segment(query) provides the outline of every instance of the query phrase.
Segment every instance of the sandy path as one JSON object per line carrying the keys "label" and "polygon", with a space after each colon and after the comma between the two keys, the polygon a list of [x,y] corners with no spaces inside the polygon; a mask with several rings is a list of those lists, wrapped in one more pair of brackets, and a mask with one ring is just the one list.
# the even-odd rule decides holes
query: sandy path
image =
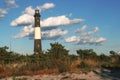
{"label": "sandy path", "polygon": [[[111,80],[115,79],[116,80],[120,80],[119,78],[115,78],[108,75],[104,73],[100,73],[102,72],[95,70],[97,71],[92,71],[86,74],[82,73],[64,73],[60,74],[56,75],[58,74],[52,75],[41,75],[27,76],[19,76],[15,78],[23,79],[21,78],[26,78],[26,80]],[[9,78],[0,79],[1,80],[13,80],[13,77],[9,77]]]}

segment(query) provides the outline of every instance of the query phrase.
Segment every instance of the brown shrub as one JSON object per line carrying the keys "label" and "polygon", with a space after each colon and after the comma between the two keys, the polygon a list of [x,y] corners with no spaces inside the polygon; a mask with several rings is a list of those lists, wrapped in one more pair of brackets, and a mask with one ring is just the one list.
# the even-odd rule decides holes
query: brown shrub
{"label": "brown shrub", "polygon": [[98,66],[98,62],[94,60],[90,59],[85,59],[85,63],[95,67]]}
{"label": "brown shrub", "polygon": [[26,69],[21,73],[24,75],[31,75],[32,73],[32,71],[28,69]]}
{"label": "brown shrub", "polygon": [[6,69],[4,67],[0,66],[0,72],[2,72]]}
{"label": "brown shrub", "polygon": [[1,72],[0,75],[0,77],[8,77],[12,75],[12,72]]}
{"label": "brown shrub", "polygon": [[58,69],[48,69],[44,70],[34,71],[33,74],[38,75],[49,74],[58,73]]}

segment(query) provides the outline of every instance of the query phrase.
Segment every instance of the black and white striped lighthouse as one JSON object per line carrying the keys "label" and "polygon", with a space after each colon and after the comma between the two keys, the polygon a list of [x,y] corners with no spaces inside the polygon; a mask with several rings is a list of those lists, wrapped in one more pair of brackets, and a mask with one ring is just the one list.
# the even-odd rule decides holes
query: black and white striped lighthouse
{"label": "black and white striped lighthouse", "polygon": [[40,18],[41,16],[38,9],[35,10],[34,18],[35,22],[34,33],[34,54],[42,53],[41,39],[41,33],[40,22]]}

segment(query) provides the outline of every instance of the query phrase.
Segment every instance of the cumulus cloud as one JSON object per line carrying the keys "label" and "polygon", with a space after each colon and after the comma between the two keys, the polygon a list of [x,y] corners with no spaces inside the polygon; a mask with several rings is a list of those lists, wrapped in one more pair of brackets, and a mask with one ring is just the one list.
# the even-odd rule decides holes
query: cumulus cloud
{"label": "cumulus cloud", "polygon": [[[67,30],[57,29],[52,29],[54,30],[42,31],[42,39],[45,40],[55,40],[68,33],[68,31]],[[29,37],[29,39],[33,39],[34,35],[34,27],[33,29],[32,25],[28,26],[26,26],[22,29],[20,33],[12,37],[15,38],[20,38]]]}
{"label": "cumulus cloud", "polygon": [[[48,30],[44,32],[42,32],[43,36],[44,34],[43,39],[50,39],[54,38],[55,39],[59,37],[64,34],[68,34],[66,33],[68,32],[60,29],[55,29],[58,28],[60,26],[64,26],[74,24],[79,23],[85,20],[81,19],[76,19],[70,20],[67,16],[63,15],[62,16],[50,17],[46,19],[45,19],[39,23],[41,23],[42,30]],[[33,27],[29,27],[34,24],[34,19],[33,14],[34,16],[34,10],[36,10],[31,7],[33,6],[30,6],[28,7],[23,11],[22,15],[17,18],[16,19],[12,21],[10,25],[13,26],[25,26],[21,31],[20,33],[14,36],[14,38],[21,38],[29,36],[33,37],[33,32],[27,30],[34,30]],[[39,9],[42,9],[40,10],[45,9],[43,10],[47,9],[55,7],[53,6],[55,5],[51,3],[47,3],[42,6],[39,6]]]}
{"label": "cumulus cloud", "polygon": [[71,13],[70,12],[67,16],[71,17],[73,14]]}
{"label": "cumulus cloud", "polygon": [[[90,36],[93,35],[99,31],[99,28],[98,27],[94,27],[94,29],[90,31],[86,32],[83,31],[83,32],[81,32],[81,36]],[[79,33],[77,32],[77,33]],[[76,30],[77,31],[77,30]]]}
{"label": "cumulus cloud", "polygon": [[81,37],[79,36],[73,36],[68,38],[67,39],[66,37],[65,42],[72,43],[70,42],[75,42],[75,44],[80,45],[78,44],[83,44],[96,45],[100,45],[101,43],[106,41],[107,39],[102,37],[96,38],[88,36]]}
{"label": "cumulus cloud", "polygon": [[50,30],[42,32],[42,39],[47,40],[52,40],[50,39],[54,40],[59,38],[64,35],[68,33],[68,31],[67,30],[57,29],[52,29],[54,30]]}
{"label": "cumulus cloud", "polygon": [[28,14],[23,14],[23,15],[19,17],[13,21],[12,21],[10,25],[13,26],[20,26],[29,25],[33,24],[34,20],[34,17]]}
{"label": "cumulus cloud", "polygon": [[33,25],[28,25],[30,26],[25,26],[21,31],[20,33],[12,37],[14,38],[18,38],[29,37],[32,33],[33,35],[34,29],[32,26]]}
{"label": "cumulus cloud", "polygon": [[[59,33],[62,32],[60,29],[56,30],[57,29],[55,28],[58,28],[58,26],[64,26],[74,24],[79,23],[83,21],[82,19],[75,19],[71,20],[65,16],[61,15],[63,16],[52,17],[48,18],[43,21],[41,21],[41,26],[43,31],[44,29],[46,31],[47,29],[47,32],[44,32],[44,35],[47,37],[43,37],[43,38],[50,39],[51,38],[52,40],[53,37],[49,35],[50,34],[51,34],[52,33],[52,36],[53,35],[54,32],[58,38],[60,35],[57,35],[57,34],[58,31]],[[26,25],[30,25],[31,24],[32,25],[34,21],[33,17],[34,19],[34,17],[27,14],[25,14],[21,16],[15,20],[10,24],[13,26]],[[23,27],[23,30],[19,33],[20,37],[17,35],[17,38],[22,38],[21,35],[21,33],[23,37],[28,36],[29,35],[24,34],[26,33]],[[32,29],[34,27],[28,27]],[[49,36],[49,37],[46,36],[46,34]],[[56,31],[57,32],[55,33],[55,31],[55,29]],[[66,30],[65,33],[67,33]],[[53,34],[52,31],[51,33],[52,30],[53,32]],[[29,34],[31,34],[30,32]],[[49,33],[48,35],[47,33]],[[14,38],[16,38],[15,36]]]}
{"label": "cumulus cloud", "polygon": [[41,26],[46,27],[51,27],[49,26],[53,27],[60,26],[64,26],[78,23],[85,21],[82,19],[75,19],[71,20],[67,17],[64,15],[60,16],[54,17],[50,17],[42,21],[41,22]]}
{"label": "cumulus cloud", "polygon": [[55,4],[51,3],[46,3],[41,6],[38,6],[37,9],[41,10],[39,11],[44,10],[55,7]]}
{"label": "cumulus cloud", "polygon": [[[73,24],[75,24],[85,21],[82,19],[71,19],[67,18],[70,16],[64,15],[60,15],[62,16],[49,17],[40,22],[42,30],[43,30],[42,34],[44,35],[43,38],[44,39],[50,39],[54,38],[54,39],[59,37],[64,34],[68,34],[66,33],[68,32],[60,29],[56,29],[60,26],[65,26]],[[32,26],[34,26],[34,13],[35,9],[33,8],[31,7],[33,6],[28,6],[22,13],[22,15],[17,18],[10,23],[11,26],[26,26],[20,31],[21,32],[13,37],[16,38],[21,38],[26,37],[28,36],[33,37],[33,32],[29,31],[26,31],[26,29],[29,30],[34,30],[33,27],[29,27]],[[40,11],[49,9],[54,7],[56,6],[52,3],[46,3],[41,6],[37,6],[36,8],[40,10]]]}
{"label": "cumulus cloud", "polygon": [[72,37],[67,38],[66,37],[65,42],[79,42],[80,40],[80,38],[76,36],[72,36]]}
{"label": "cumulus cloud", "polygon": [[91,35],[99,31],[99,28],[98,27],[94,27],[94,29],[88,32],[84,33],[85,29],[86,31],[87,25],[83,25],[82,27],[75,30],[75,33],[81,33],[81,31],[83,35]]}
{"label": "cumulus cloud", "polygon": [[25,10],[24,12],[23,10],[23,14],[28,14],[32,16],[34,15],[35,9],[32,8],[32,6],[28,6]]}
{"label": "cumulus cloud", "polygon": [[4,15],[7,14],[7,10],[5,9],[0,8],[0,19],[6,16]]}
{"label": "cumulus cloud", "polygon": [[34,16],[33,18],[34,12],[34,8],[33,10],[32,6],[30,6],[26,8],[22,15],[17,18],[10,23],[11,26],[21,26],[30,25],[34,23]]}
{"label": "cumulus cloud", "polygon": [[[14,20],[9,24],[12,26],[22,26],[30,24],[33,24],[34,22],[34,17],[33,17],[35,9],[33,8],[31,7],[33,6],[28,6],[23,12],[23,14]],[[40,11],[44,9],[44,10],[52,8],[55,6],[53,3],[46,3],[41,6],[37,7]]]}
{"label": "cumulus cloud", "polygon": [[4,2],[6,7],[7,8],[2,9],[4,8],[0,8],[0,19],[6,16],[4,15],[7,14],[9,9],[8,8],[8,7],[12,8],[10,7],[18,7],[18,6],[15,2],[15,0],[8,0]]}
{"label": "cumulus cloud", "polygon": [[15,8],[19,6],[17,5],[15,0],[7,0],[5,3],[6,6],[14,7]]}
{"label": "cumulus cloud", "polygon": [[[46,28],[51,27],[55,27],[58,26],[56,27],[61,26],[65,26],[73,24],[80,23],[84,21],[83,19],[75,19],[71,20],[67,17],[64,15],[60,16],[52,17],[50,17],[40,22],[41,23],[41,27]],[[32,14],[32,11],[35,11],[33,10],[30,11],[31,12],[27,11],[29,9],[30,10],[30,7],[28,9],[26,9],[25,13],[27,13],[27,14],[24,14],[16,19],[12,21],[10,25],[13,26],[20,26],[24,25],[33,24],[34,22],[34,18],[35,17],[31,16]],[[30,13],[31,13],[31,14],[28,14]]]}
{"label": "cumulus cloud", "polygon": [[87,25],[83,25],[82,27],[75,30],[75,33],[77,33],[85,31],[85,30],[87,27]]}
{"label": "cumulus cloud", "polygon": [[90,35],[93,34],[97,32],[98,32],[99,28],[97,27],[95,27],[94,30],[91,31],[86,34]]}
{"label": "cumulus cloud", "polygon": [[79,37],[80,40],[76,43],[79,44],[84,44],[95,45],[99,45],[103,42],[106,41],[106,38],[100,37],[96,38],[96,37],[85,36],[87,37]]}
{"label": "cumulus cloud", "polygon": [[81,32],[80,35],[81,36],[73,36],[66,38],[65,37],[65,42],[71,43],[72,42],[76,42],[74,43],[79,45],[80,44],[85,44],[94,45],[98,45],[103,44],[101,43],[105,41],[108,39],[101,37],[93,37],[93,36],[97,31],[98,33],[99,28],[97,27],[95,27],[92,31],[86,32],[83,31],[86,29],[86,26],[83,26],[83,27],[76,30],[75,32],[78,32],[76,33]]}
{"label": "cumulus cloud", "polygon": [[[85,20],[81,19],[76,19],[70,20],[67,16],[63,15],[62,16],[50,17],[42,21],[41,22],[41,26],[44,27],[48,27],[52,26],[53,27],[57,26],[68,25],[82,22],[83,21]],[[28,6],[23,12],[23,14],[14,20],[12,21],[10,25],[13,26],[21,26],[31,24],[35,23],[34,22],[34,18],[33,17],[35,9],[32,8],[32,6]],[[53,3],[46,3],[41,6],[36,7],[40,10],[44,10],[52,8],[55,6]]]}
{"label": "cumulus cloud", "polygon": [[[42,39],[47,40],[55,40],[59,38],[68,33],[68,31],[66,30],[58,29],[59,26],[66,26],[74,24],[80,23],[84,21],[83,19],[69,19],[69,16],[65,15],[60,15],[62,16],[49,17],[40,22],[43,32],[42,30]],[[13,26],[26,26],[16,35],[12,37],[15,38],[21,38],[26,37],[33,38],[34,34],[34,26],[33,28],[34,21],[34,17],[33,17],[35,9],[33,8],[31,7],[33,6],[28,6],[22,13],[22,15],[17,18],[16,19],[12,21],[10,25]],[[87,29],[87,25],[83,25],[82,27],[75,30],[76,35],[77,34],[81,34],[78,36],[73,36],[66,38],[65,37],[65,42],[71,43],[72,42],[76,44],[84,44],[97,45],[102,43],[108,39],[101,37],[93,37],[93,35],[99,31],[99,28],[98,27],[94,27],[94,29],[90,31],[86,32],[84,31]],[[40,10],[40,11],[52,8],[55,6],[53,3],[46,3],[41,6],[39,6],[36,8]],[[0,15],[1,16],[3,17],[7,12],[8,11],[2,11],[4,10],[0,9],[0,13],[3,15]]]}

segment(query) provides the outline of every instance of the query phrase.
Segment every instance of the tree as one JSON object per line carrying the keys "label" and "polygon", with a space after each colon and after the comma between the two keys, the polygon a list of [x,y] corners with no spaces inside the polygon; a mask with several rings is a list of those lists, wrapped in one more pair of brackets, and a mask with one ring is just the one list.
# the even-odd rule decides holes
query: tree
{"label": "tree", "polygon": [[114,65],[118,65],[118,63],[120,60],[119,56],[115,51],[111,51],[109,52],[110,54],[111,60]]}
{"label": "tree", "polygon": [[46,53],[47,56],[48,54],[50,61],[51,59],[50,63],[51,61],[51,68],[55,68],[59,69],[59,72],[63,72],[67,70],[67,68],[70,63],[69,57],[68,53],[69,51],[65,49],[63,45],[62,45],[57,42],[53,43],[50,44],[51,48],[49,49],[48,50]]}
{"label": "tree", "polygon": [[114,51],[112,51],[108,52],[112,55],[110,56],[115,56],[117,53]]}
{"label": "tree", "polygon": [[104,62],[109,62],[110,60],[109,56],[108,56],[104,54],[100,54],[98,57],[99,61]]}
{"label": "tree", "polygon": [[53,43],[50,43],[51,48],[49,50],[48,48],[47,54],[48,54],[53,58],[55,59],[64,58],[69,55],[68,54],[69,51],[64,48],[64,46],[63,46],[57,42]]}
{"label": "tree", "polygon": [[76,51],[78,52],[77,53],[81,59],[86,59],[90,58],[95,59],[97,56],[95,52],[94,53],[93,49],[86,49],[84,50],[80,49]]}
{"label": "tree", "polygon": [[71,61],[74,61],[78,59],[78,56],[73,54],[70,54],[69,57]]}
{"label": "tree", "polygon": [[0,54],[6,54],[7,53],[7,49],[10,49],[6,46],[2,47],[0,47]]}

